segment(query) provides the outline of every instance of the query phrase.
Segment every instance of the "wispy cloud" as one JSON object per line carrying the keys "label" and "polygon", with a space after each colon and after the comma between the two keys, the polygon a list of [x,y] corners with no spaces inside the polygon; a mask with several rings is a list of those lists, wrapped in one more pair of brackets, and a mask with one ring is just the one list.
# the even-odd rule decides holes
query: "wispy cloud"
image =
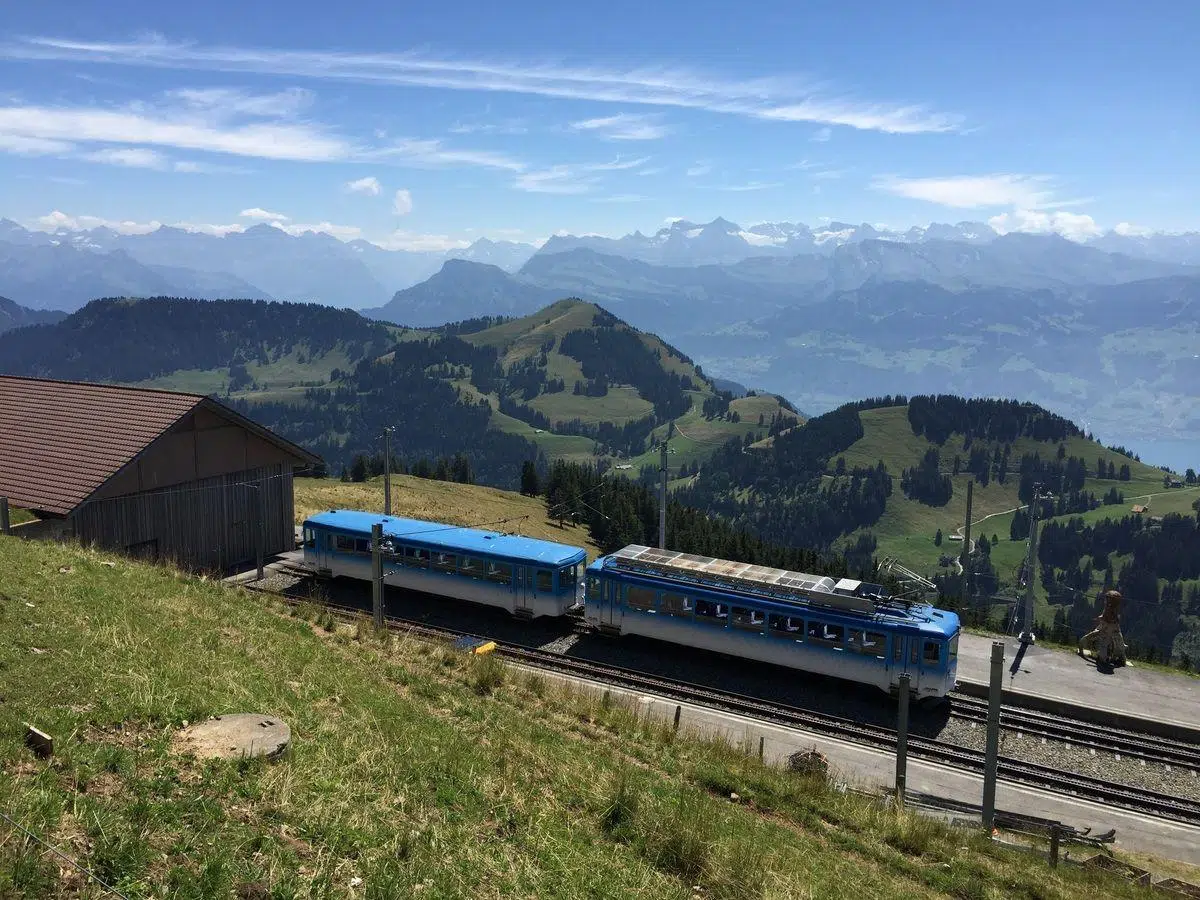
{"label": "wispy cloud", "polygon": [[199,110],[218,111],[224,116],[241,116],[261,118],[286,118],[294,115],[312,104],[315,96],[311,91],[295,88],[268,94],[258,94],[235,88],[206,88],[202,89],[180,89],[167,92],[167,97],[180,102],[184,106]]}
{"label": "wispy cloud", "polygon": [[464,166],[488,168],[516,172],[526,170],[526,164],[500,153],[459,149],[445,146],[439,139],[403,139],[384,147],[365,153],[365,157],[401,163],[414,167],[433,168]]}
{"label": "wispy cloud", "polygon": [[353,193],[360,193],[372,196],[378,196],[382,190],[380,181],[375,176],[367,176],[362,178],[348,182],[344,185],[346,190]]}
{"label": "wispy cloud", "polygon": [[704,162],[699,162],[686,169],[686,175],[691,178],[704,176],[712,172],[713,167],[710,163]]}
{"label": "wispy cloud", "polygon": [[194,174],[249,174],[252,170],[243,167],[187,160],[177,160],[172,165],[172,170],[179,173]]}
{"label": "wispy cloud", "polygon": [[572,130],[593,133],[606,140],[630,141],[655,140],[663,138],[671,132],[671,128],[660,122],[657,116],[641,114],[625,114],[596,118],[573,122],[569,125]]}
{"label": "wispy cloud", "polygon": [[875,189],[912,199],[917,199],[945,206],[959,208],[1015,207],[1035,210],[1053,199],[1053,179],[1045,175],[1000,173],[977,176],[955,176],[924,178],[906,178],[888,175],[877,177],[872,184]]}
{"label": "wispy cloud", "polygon": [[0,129],[0,152],[31,156],[44,155],[64,154],[73,150],[73,144],[67,141],[45,138],[26,134],[6,133]]}
{"label": "wispy cloud", "polygon": [[286,221],[290,218],[286,215],[269,211],[261,208],[251,208],[242,210],[238,217],[258,220],[276,222]]}
{"label": "wispy cloud", "polygon": [[516,188],[525,192],[570,195],[590,193],[601,180],[601,173],[605,172],[637,169],[648,161],[647,156],[626,160],[619,159],[604,163],[563,164],[537,170],[531,170],[518,174],[512,185]]}
{"label": "wispy cloud", "polygon": [[561,98],[693,109],[776,121],[799,122],[902,134],[955,131],[960,127],[961,118],[913,104],[892,104],[822,96],[814,86],[792,76],[734,80],[704,73],[658,67],[631,68],[573,67],[546,61],[459,58],[414,52],[382,54],[219,46],[174,42],[156,36],[127,42],[80,41],[35,36],[0,46],[0,57],[15,59],[43,59],[151,67],[265,74],[472,91],[501,92]]}
{"label": "wispy cloud", "polygon": [[83,154],[80,157],[89,161],[134,168],[165,169],[168,163],[167,158],[157,151],[139,147],[107,148]]}
{"label": "wispy cloud", "polygon": [[630,203],[643,201],[647,199],[644,195],[629,193],[626,193],[594,198],[593,202],[610,203]]}
{"label": "wispy cloud", "polygon": [[783,186],[781,182],[769,182],[752,181],[742,184],[719,186],[718,190],[733,192],[747,192],[771,189]]}
{"label": "wispy cloud", "polygon": [[810,141],[821,143],[827,142],[831,139],[832,133],[832,129],[829,127],[822,127],[815,132],[810,138]]}
{"label": "wispy cloud", "polygon": [[406,215],[413,210],[413,201],[410,191],[406,189],[401,189],[396,191],[393,202],[393,211],[398,215]]}
{"label": "wispy cloud", "polygon": [[499,135],[520,135],[528,133],[529,127],[523,120],[515,119],[495,122],[458,122],[447,130],[453,134],[465,135],[470,134]]}
{"label": "wispy cloud", "polygon": [[843,169],[821,169],[809,171],[808,177],[814,180],[833,180],[841,178],[845,175],[847,170]]}

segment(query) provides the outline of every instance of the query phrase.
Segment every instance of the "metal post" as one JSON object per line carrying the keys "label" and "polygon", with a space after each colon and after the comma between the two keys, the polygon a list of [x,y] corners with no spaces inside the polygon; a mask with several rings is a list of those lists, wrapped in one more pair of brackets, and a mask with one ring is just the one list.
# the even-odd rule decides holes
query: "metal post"
{"label": "metal post", "polygon": [[0,495],[0,533],[5,534],[10,534],[10,519],[8,498]]}
{"label": "metal post", "polygon": [[391,466],[390,443],[390,435],[394,429],[392,425],[384,427],[384,489],[385,493],[384,502],[384,512],[387,517],[391,515],[391,491],[390,472]]}
{"label": "metal post", "polygon": [[982,811],[984,828],[990,833],[994,825],[996,784],[998,760],[999,737],[1005,646],[1002,641],[993,641],[990,668],[989,699],[986,739],[986,748]]}
{"label": "metal post", "polygon": [[264,577],[264,529],[263,502],[261,485],[249,485],[253,488],[256,501],[256,517],[257,521],[256,536],[256,546],[257,580],[261,581]]}
{"label": "metal post", "polygon": [[661,445],[659,513],[659,548],[666,550],[666,523],[667,489],[668,447],[665,439]]}
{"label": "metal post", "polygon": [[906,782],[907,746],[911,677],[907,672],[899,676],[897,740],[895,784],[896,801],[899,808],[905,805]]}
{"label": "metal post", "polygon": [[372,539],[371,543],[372,559],[372,588],[373,620],[376,628],[382,628],[384,624],[383,609],[383,585],[382,546],[382,524],[376,522],[372,527]]}
{"label": "metal post", "polygon": [[1030,529],[1028,546],[1026,590],[1023,605],[1022,629],[1018,639],[1024,644],[1034,643],[1035,637],[1032,630],[1035,599],[1038,534],[1038,520],[1040,485],[1034,485],[1033,496],[1030,503]]}

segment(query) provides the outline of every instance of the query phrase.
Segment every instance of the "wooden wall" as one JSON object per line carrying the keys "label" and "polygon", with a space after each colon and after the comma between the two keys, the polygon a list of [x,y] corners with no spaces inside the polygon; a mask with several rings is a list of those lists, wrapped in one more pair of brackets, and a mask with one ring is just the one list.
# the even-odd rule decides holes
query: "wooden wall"
{"label": "wooden wall", "polygon": [[149,559],[170,560],[190,569],[221,570],[256,559],[256,530],[261,518],[264,556],[294,549],[294,506],[292,476],[293,460],[173,484],[168,488],[115,497],[97,497],[82,504],[70,517],[72,532],[83,542]]}

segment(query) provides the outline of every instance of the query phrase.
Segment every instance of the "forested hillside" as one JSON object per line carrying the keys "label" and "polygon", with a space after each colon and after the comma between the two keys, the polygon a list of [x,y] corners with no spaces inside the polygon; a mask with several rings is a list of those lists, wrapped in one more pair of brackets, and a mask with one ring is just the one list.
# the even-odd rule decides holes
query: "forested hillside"
{"label": "forested hillside", "polygon": [[349,311],[315,305],[243,300],[200,301],[160,297],[145,299],[98,299],[61,321],[0,335],[0,372],[62,379],[136,383],[180,372],[213,374],[194,385],[181,378],[164,386],[203,391],[237,392],[254,386],[256,371],[286,360],[295,368],[309,367],[308,378],[321,381],[333,368],[318,365],[333,354],[343,362],[382,352],[393,342],[389,329]]}

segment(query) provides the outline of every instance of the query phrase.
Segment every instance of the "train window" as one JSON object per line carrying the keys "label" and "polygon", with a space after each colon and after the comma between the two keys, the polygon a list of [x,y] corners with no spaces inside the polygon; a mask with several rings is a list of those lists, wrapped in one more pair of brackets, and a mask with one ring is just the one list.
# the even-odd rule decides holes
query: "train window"
{"label": "train window", "polygon": [[661,599],[661,608],[664,613],[674,616],[690,616],[692,611],[692,605],[690,599],[683,595],[669,592],[663,592]]}
{"label": "train window", "polygon": [[958,652],[959,637],[957,633],[951,641],[949,647],[949,662],[952,667],[956,663]]}
{"label": "train window", "polygon": [[809,620],[807,624],[807,635],[810,642],[841,649],[845,635],[845,628],[841,625],[822,622],[818,620]]}
{"label": "train window", "polygon": [[724,604],[714,602],[709,600],[697,599],[695,602],[695,616],[699,619],[707,619],[722,625],[727,623],[729,612],[729,607]]}
{"label": "train window", "polygon": [[936,666],[940,661],[940,642],[934,641],[924,641],[924,656],[923,661],[926,666],[931,665]]}
{"label": "train window", "polygon": [[512,565],[505,563],[490,561],[487,564],[487,580],[499,584],[508,585],[512,583]]}
{"label": "train window", "polygon": [[909,664],[915,666],[920,662],[920,642],[915,638],[910,641]]}
{"label": "train window", "polygon": [[562,567],[559,571],[559,589],[560,593],[574,593],[578,582],[577,566]]}
{"label": "train window", "polygon": [[880,659],[886,659],[886,635],[882,633],[866,631],[863,649],[864,654],[876,657]]}
{"label": "train window", "polygon": [[732,625],[737,628],[747,630],[762,631],[764,620],[764,615],[760,611],[747,608],[737,607],[732,607]]}
{"label": "train window", "polygon": [[791,637],[796,640],[801,640],[802,620],[771,613],[768,617],[768,626],[771,632],[782,637]]}
{"label": "train window", "polygon": [[452,573],[456,571],[457,565],[457,558],[456,554],[446,553],[437,553],[433,555],[433,568],[442,571]]}
{"label": "train window", "polygon": [[656,592],[652,589],[633,586],[628,586],[626,590],[626,605],[630,608],[642,611],[653,612],[655,606]]}
{"label": "train window", "polygon": [[402,547],[402,564],[412,567],[423,568],[427,568],[429,563],[429,555],[428,551],[420,548],[408,547]]}
{"label": "train window", "polygon": [[903,660],[903,638],[896,634],[893,638],[893,661],[900,664]]}
{"label": "train window", "polygon": [[315,549],[316,545],[315,531],[310,528],[304,528],[304,547],[307,549]]}
{"label": "train window", "polygon": [[595,577],[587,577],[587,599],[591,601],[599,601],[601,592],[600,580]]}
{"label": "train window", "polygon": [[538,569],[536,572],[536,588],[538,592],[549,593],[553,590],[552,584],[553,578],[551,570]]}
{"label": "train window", "polygon": [[339,552],[354,552],[354,538],[350,536],[342,534],[335,535],[335,549]]}
{"label": "train window", "polygon": [[484,578],[484,571],[482,561],[472,558],[462,556],[459,566],[460,573],[468,577],[479,579]]}
{"label": "train window", "polygon": [[370,554],[371,552],[370,539],[364,538],[357,538],[355,541],[355,552],[362,554]]}

